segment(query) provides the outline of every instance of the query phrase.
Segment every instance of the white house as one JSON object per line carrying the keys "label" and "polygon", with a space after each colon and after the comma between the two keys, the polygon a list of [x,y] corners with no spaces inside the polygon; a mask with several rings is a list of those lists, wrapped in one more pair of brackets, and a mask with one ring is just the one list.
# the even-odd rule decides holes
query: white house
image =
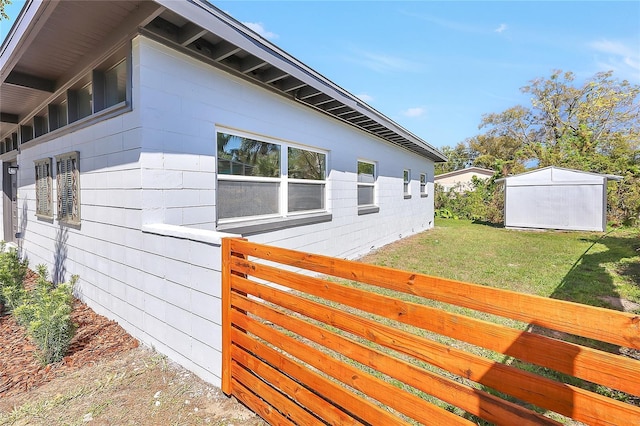
{"label": "white house", "polygon": [[607,185],[607,180],[621,180],[618,176],[606,175],[555,167],[546,167],[540,169],[500,179],[504,184],[505,195],[504,220],[505,226],[509,228],[529,228],[571,230],[606,231]]}
{"label": "white house", "polygon": [[441,185],[444,191],[448,191],[452,189],[455,191],[461,192],[474,189],[472,183],[474,177],[483,180],[490,178],[495,174],[495,171],[478,167],[468,167],[468,168],[457,170],[450,172],[441,174],[434,177],[434,183]]}
{"label": "white house", "polygon": [[239,234],[254,241],[351,259],[397,239],[433,227],[433,163],[446,160],[435,148],[203,0],[109,1],[74,2],[28,0],[0,51],[0,158],[2,170],[4,240],[15,242],[32,265],[46,264],[57,282],[79,274],[78,295],[97,312],[118,321],[132,335],[219,386],[221,370],[220,251],[221,237]]}

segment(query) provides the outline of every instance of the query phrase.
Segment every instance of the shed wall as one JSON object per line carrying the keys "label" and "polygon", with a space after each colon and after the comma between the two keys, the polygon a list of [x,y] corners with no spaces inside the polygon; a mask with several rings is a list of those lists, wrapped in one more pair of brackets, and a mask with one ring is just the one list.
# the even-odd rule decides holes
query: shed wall
{"label": "shed wall", "polygon": [[601,180],[600,184],[545,184],[511,185],[507,183],[505,190],[505,227],[576,230],[603,231],[605,226],[606,189]]}

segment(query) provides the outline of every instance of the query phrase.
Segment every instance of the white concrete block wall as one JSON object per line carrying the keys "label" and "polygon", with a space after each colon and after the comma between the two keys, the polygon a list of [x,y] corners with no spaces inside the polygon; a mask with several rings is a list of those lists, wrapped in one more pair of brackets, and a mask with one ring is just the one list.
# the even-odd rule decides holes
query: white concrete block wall
{"label": "white concrete block wall", "polygon": [[[215,230],[215,180],[216,126],[231,128],[328,151],[328,209],[334,215],[331,222],[251,236],[251,240],[345,257],[354,257],[394,240],[433,227],[433,184],[428,185],[429,198],[419,197],[419,175],[426,172],[430,183],[433,179],[433,163],[403,149],[374,138],[352,127],[330,119],[301,105],[280,97],[153,41],[140,37],[133,46],[140,56],[141,91],[140,104],[142,125],[158,135],[157,140],[170,140],[171,144],[145,146],[145,155],[156,149],[164,149],[164,160],[149,162],[149,167],[143,168],[143,184],[168,187],[155,201],[153,217],[147,223],[160,222]],[[376,192],[380,213],[357,216],[357,181],[356,169],[358,158],[377,162],[379,176]],[[403,199],[403,169],[412,169],[411,199]],[[197,201],[196,190],[201,198]]]}
{"label": "white concrete block wall", "polygon": [[[19,201],[25,225],[23,247],[33,266],[41,262],[65,271],[65,280],[72,274],[80,275],[79,295],[97,312],[118,321],[127,331],[147,345],[151,345],[215,385],[220,385],[221,363],[221,271],[220,234],[215,231],[216,177],[216,127],[223,126],[328,151],[327,206],[333,221],[250,236],[253,241],[352,259],[391,241],[433,227],[433,184],[428,185],[429,198],[419,197],[419,174],[426,173],[431,183],[434,163],[245,82],[139,35],[132,43],[132,111],[25,149],[20,152]],[[36,219],[33,161],[74,150],[80,151],[81,227],[61,227],[57,221],[44,221]],[[379,177],[375,191],[380,212],[358,217],[356,171],[358,158],[377,161]],[[412,171],[411,199],[404,199],[402,176],[404,168]]]}

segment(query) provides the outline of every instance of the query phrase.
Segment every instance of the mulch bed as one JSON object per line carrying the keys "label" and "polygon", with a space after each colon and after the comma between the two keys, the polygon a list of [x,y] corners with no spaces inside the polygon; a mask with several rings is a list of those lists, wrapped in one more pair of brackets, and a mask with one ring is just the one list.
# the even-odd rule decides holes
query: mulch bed
{"label": "mulch bed", "polygon": [[[40,364],[37,355],[37,348],[27,337],[24,328],[19,326],[12,315],[0,313],[0,398],[32,390],[57,377],[65,375],[74,370],[94,363],[110,355],[129,350],[138,346],[138,342],[121,328],[117,323],[97,314],[84,303],[75,299],[72,315],[73,321],[78,327],[68,352],[62,361],[44,366]],[[30,273],[25,287],[29,288],[35,275]]]}

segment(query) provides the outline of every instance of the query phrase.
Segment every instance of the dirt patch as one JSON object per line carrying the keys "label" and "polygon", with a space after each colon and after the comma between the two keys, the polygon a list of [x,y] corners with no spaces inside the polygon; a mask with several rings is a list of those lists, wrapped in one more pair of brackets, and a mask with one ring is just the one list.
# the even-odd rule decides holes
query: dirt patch
{"label": "dirt patch", "polygon": [[632,312],[640,310],[640,304],[633,302],[623,298],[610,296],[603,296],[598,298],[610,305],[614,309],[626,312]]}
{"label": "dirt patch", "polygon": [[67,356],[59,363],[42,367],[36,356],[36,348],[27,338],[23,330],[10,315],[0,316],[0,425],[50,425],[54,424],[77,425],[152,425],[265,425],[266,423],[233,398],[227,398],[222,392],[166,358],[145,347],[138,347],[138,342],[129,335],[116,323],[96,314],[85,303],[75,300],[73,317],[78,329]]}

